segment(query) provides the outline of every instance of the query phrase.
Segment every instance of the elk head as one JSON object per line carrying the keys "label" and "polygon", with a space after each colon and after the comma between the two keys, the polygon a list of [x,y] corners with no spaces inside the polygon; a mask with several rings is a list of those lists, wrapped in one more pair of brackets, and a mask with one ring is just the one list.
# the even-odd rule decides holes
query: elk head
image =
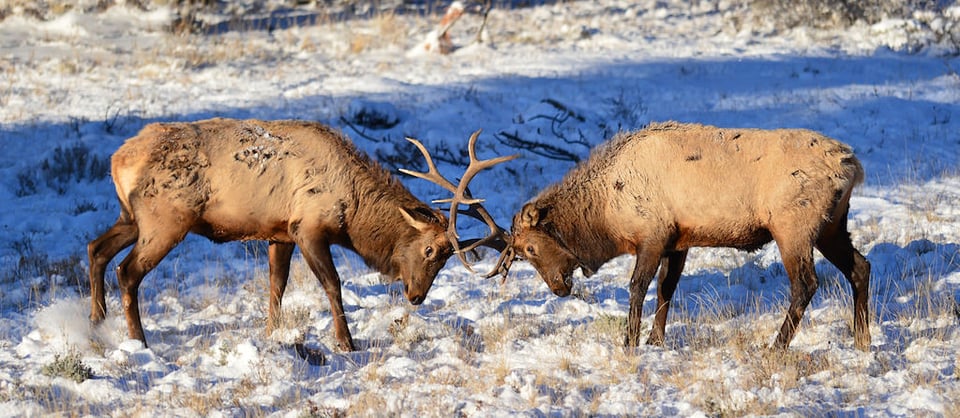
{"label": "elk head", "polygon": [[403,283],[405,297],[414,305],[420,305],[425,299],[426,295],[439,271],[453,253],[453,248],[447,237],[448,219],[439,211],[421,207],[414,209],[399,207],[399,211],[405,222],[414,228],[416,232],[397,243],[397,247],[393,252],[391,263],[393,275]]}
{"label": "elk head", "polygon": [[557,235],[553,231],[553,225],[547,218],[549,208],[539,207],[534,203],[527,203],[513,219],[511,249],[513,253],[510,259],[502,258],[496,270],[505,276],[509,269],[514,257],[522,258],[530,262],[552,291],[558,296],[564,297],[570,295],[573,284],[572,275],[577,267],[581,267],[586,275],[592,274],[593,270],[581,262]]}
{"label": "elk head", "polygon": [[[453,193],[453,197],[448,199],[435,200],[434,203],[449,203],[449,223],[445,232],[446,238],[466,268],[473,273],[473,269],[466,259],[465,254],[481,246],[489,247],[501,252],[500,259],[497,263],[498,268],[485,277],[490,277],[500,272],[500,266],[506,257],[512,258],[513,253],[510,244],[510,237],[504,229],[497,225],[490,214],[482,205],[483,199],[473,198],[468,189],[469,182],[481,171],[500,163],[515,159],[518,155],[501,156],[485,160],[479,160],[476,155],[475,144],[482,130],[478,130],[471,135],[468,143],[469,165],[462,177],[459,184],[455,185],[440,174],[429,152],[421,142],[412,138],[405,138],[418,148],[425,158],[428,168],[427,172],[418,172],[405,169],[399,169],[403,173],[432,182]],[[490,232],[486,237],[477,239],[461,240],[456,230],[457,214],[463,214],[484,222],[489,227]],[[467,205],[466,209],[461,210],[459,205]],[[506,274],[505,270],[501,273]]]}

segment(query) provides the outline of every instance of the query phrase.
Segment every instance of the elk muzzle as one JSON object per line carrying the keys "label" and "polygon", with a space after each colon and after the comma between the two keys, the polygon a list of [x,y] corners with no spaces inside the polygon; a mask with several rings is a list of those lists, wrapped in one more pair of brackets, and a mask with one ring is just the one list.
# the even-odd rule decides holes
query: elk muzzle
{"label": "elk muzzle", "polygon": [[556,296],[565,297],[570,295],[573,286],[572,275],[564,275],[558,273],[550,276],[542,275],[542,277],[550,289]]}
{"label": "elk muzzle", "polygon": [[425,300],[428,292],[432,286],[436,272],[428,271],[423,276],[415,277],[403,275],[399,278],[403,286],[403,293],[405,298],[413,305],[421,305]]}
{"label": "elk muzzle", "polygon": [[415,290],[411,290],[409,287],[405,286],[404,293],[405,296],[412,305],[419,305],[423,303],[425,299],[426,295],[426,291]]}

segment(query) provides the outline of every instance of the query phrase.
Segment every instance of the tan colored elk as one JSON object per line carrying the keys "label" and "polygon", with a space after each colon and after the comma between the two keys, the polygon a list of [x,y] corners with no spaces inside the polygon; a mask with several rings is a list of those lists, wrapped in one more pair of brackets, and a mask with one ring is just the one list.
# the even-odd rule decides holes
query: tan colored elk
{"label": "tan colored elk", "polygon": [[[300,121],[231,120],[218,118],[190,123],[152,123],[120,147],[112,157],[112,174],[121,208],[119,219],[108,231],[88,244],[93,322],[101,322],[105,315],[104,272],[106,264],[121,250],[133,244],[132,250],[116,269],[130,338],[145,341],[138,304],[138,290],[144,276],[190,232],[221,242],[240,240],[268,240],[269,280],[268,335],[278,322],[281,302],[287,282],[292,253],[296,245],[328,296],[338,348],[347,352],[355,349],[343,310],[340,279],[334,267],[330,246],[336,244],[358,253],[370,267],[391,278],[402,281],[406,298],[414,305],[422,303],[439,270],[462,243],[456,241],[456,225],[442,213],[417,200],[395,177],[361,152],[342,134],[322,124]],[[442,184],[454,193],[451,209],[468,203],[468,214],[486,219],[493,226],[488,213],[466,191],[467,184],[479,171],[513,157],[477,161],[474,150],[477,132],[469,142],[471,162],[459,185]],[[503,230],[498,228],[490,236],[471,244],[504,247]],[[433,173],[437,172],[425,148],[413,139],[426,157]],[[443,177],[415,173],[436,182]]]}
{"label": "tan colored elk", "polygon": [[[854,305],[853,333],[856,348],[869,350],[868,299],[870,264],[852,245],[846,225],[852,188],[864,179],[862,167],[847,145],[808,130],[721,129],[716,127],[670,122],[650,125],[646,130],[620,135],[593,151],[591,157],[529,201],[513,219],[511,249],[518,257],[529,261],[556,296],[570,295],[574,270],[578,267],[589,277],[605,262],[623,253],[637,255],[630,282],[630,300],[626,346],[639,346],[642,303],[659,265],[656,316],[647,344],[662,345],[667,313],[690,247],[729,247],[754,250],[774,239],[791,283],[790,305],[773,347],[787,348],[806,309],[818,286],[812,249],[816,248],[843,273],[852,286]],[[498,270],[505,274],[514,258],[512,254],[499,263]]]}

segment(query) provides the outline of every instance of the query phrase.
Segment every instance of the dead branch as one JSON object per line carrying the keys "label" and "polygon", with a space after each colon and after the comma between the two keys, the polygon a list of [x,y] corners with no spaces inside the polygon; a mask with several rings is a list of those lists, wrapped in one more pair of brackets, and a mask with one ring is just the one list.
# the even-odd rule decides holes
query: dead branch
{"label": "dead branch", "polygon": [[499,142],[507,146],[528,151],[551,159],[577,162],[581,161],[578,155],[559,147],[541,142],[527,140],[520,137],[517,131],[512,134],[505,131],[501,131],[495,135]]}

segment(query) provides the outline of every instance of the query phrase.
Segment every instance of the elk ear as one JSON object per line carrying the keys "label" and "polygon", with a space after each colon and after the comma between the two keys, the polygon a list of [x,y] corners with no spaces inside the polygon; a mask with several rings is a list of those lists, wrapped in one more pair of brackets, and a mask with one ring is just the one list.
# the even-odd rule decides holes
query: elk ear
{"label": "elk ear", "polygon": [[521,221],[523,226],[528,227],[533,227],[538,225],[542,221],[546,214],[548,208],[538,208],[532,203],[528,203],[521,209]]}
{"label": "elk ear", "polygon": [[430,213],[431,216],[435,219],[438,224],[444,226],[446,229],[446,225],[448,225],[448,220],[444,214],[443,213],[443,212],[438,209],[433,209]]}
{"label": "elk ear", "polygon": [[422,232],[428,230],[431,224],[427,222],[416,219],[412,213],[408,209],[401,207],[397,207],[406,222],[417,230]]}

